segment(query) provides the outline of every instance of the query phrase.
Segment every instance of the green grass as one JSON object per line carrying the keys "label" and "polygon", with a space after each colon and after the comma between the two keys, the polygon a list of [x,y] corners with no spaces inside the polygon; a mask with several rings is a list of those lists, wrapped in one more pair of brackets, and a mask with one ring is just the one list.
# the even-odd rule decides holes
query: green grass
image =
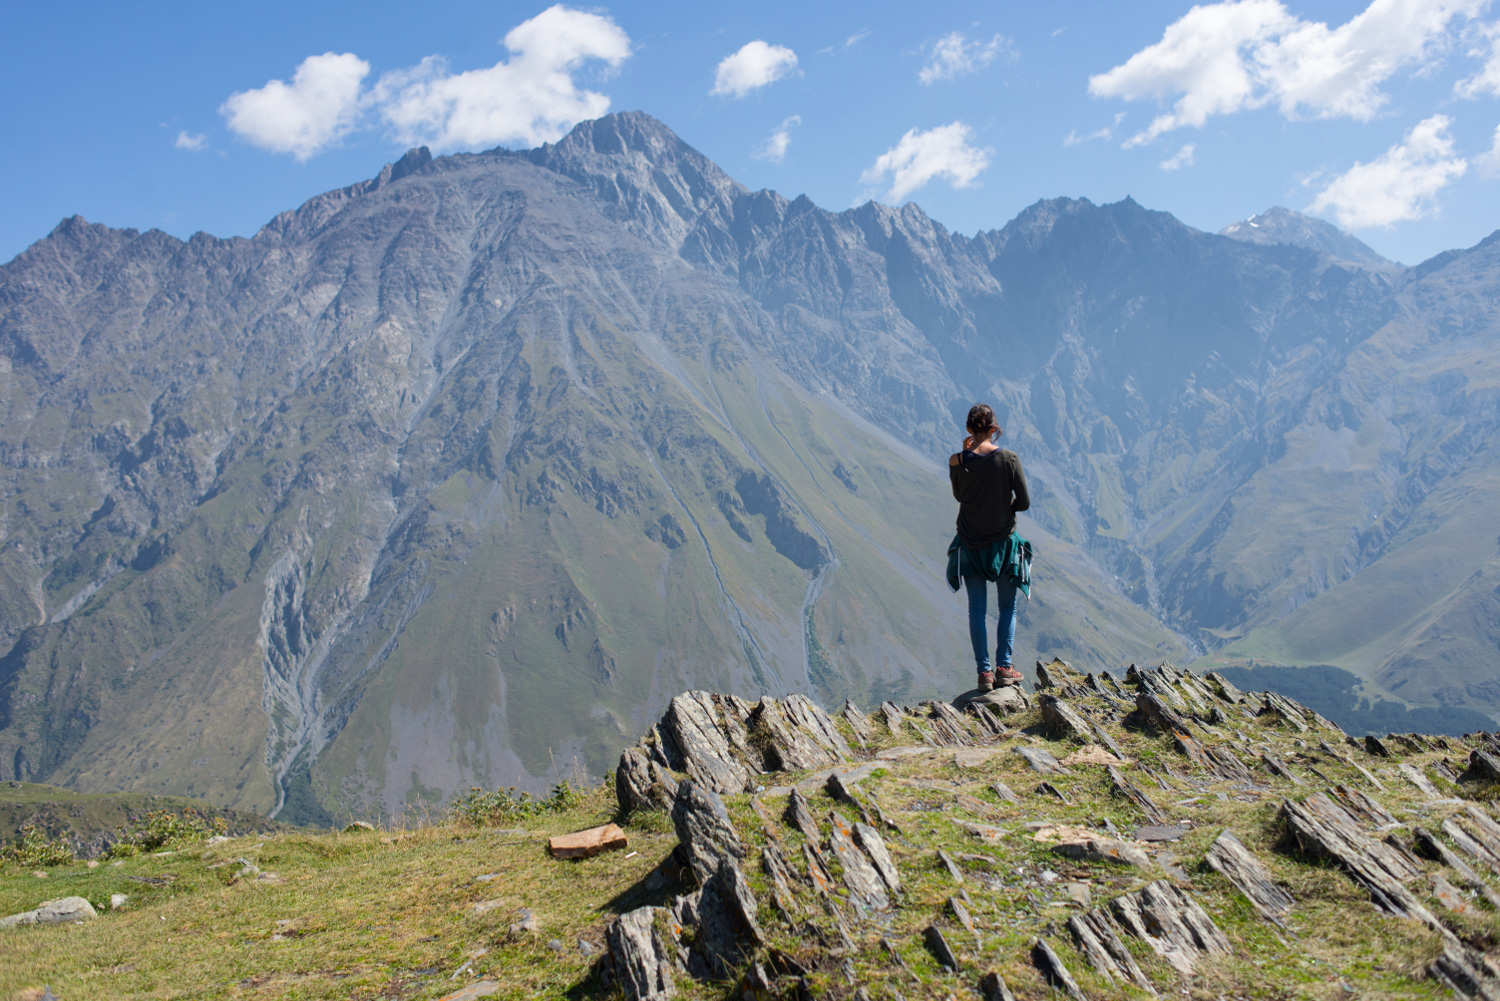
{"label": "green grass", "polygon": [[192,810],[206,817],[223,819],[229,829],[239,832],[266,832],[289,829],[288,825],[275,823],[256,815],[215,807],[201,800],[141,793],[84,793],[42,784],[0,781],[0,846],[16,842],[23,827],[30,825],[50,839],[64,841],[78,854],[88,854],[89,847],[103,848],[102,835],[111,835],[153,812]]}
{"label": "green grass", "polygon": [[[615,989],[596,981],[579,939],[600,947],[607,922],[624,909],[668,902],[686,889],[667,874],[675,837],[663,814],[638,814],[628,820],[629,850],[575,862],[554,861],[545,852],[545,837],[601,824],[615,814],[610,789],[598,787],[556,800],[550,808],[489,811],[495,797],[474,801],[503,828],[448,819],[403,829],[350,833],[274,833],[87,866],[81,863],[46,870],[0,869],[0,913],[19,911],[51,898],[78,893],[94,902],[102,917],[79,926],[40,926],[3,933],[0,998],[46,984],[60,997],[165,998],[440,998],[477,978],[496,980],[504,997],[616,998]],[[1036,792],[1040,780],[1011,749],[1032,744],[1064,759],[1075,745],[1051,738],[1033,711],[1006,720],[1011,730],[981,767],[958,768],[952,751],[936,748],[883,763],[856,791],[901,827],[885,839],[905,883],[892,912],[857,921],[843,892],[834,893],[857,945],[851,960],[857,981],[910,998],[964,997],[984,970],[997,969],[1022,999],[1050,996],[1026,956],[1038,934],[1050,942],[1090,997],[1144,998],[1135,987],[1108,983],[1076,953],[1064,924],[1079,908],[1064,889],[1069,882],[1087,884],[1095,907],[1164,873],[1058,857],[1024,826],[1031,820],[1099,829],[1107,820],[1128,835],[1143,820],[1127,802],[1110,797],[1103,766],[1075,765],[1070,774],[1046,777],[1073,802],[1066,804]],[[1310,769],[1355,787],[1369,787],[1356,770],[1266,719],[1236,721],[1221,740],[1270,744],[1310,785],[1299,787],[1257,771],[1255,784],[1235,787],[1189,767],[1156,732],[1110,727],[1132,765],[1129,774],[1172,817],[1192,824],[1182,841],[1146,850],[1186,874],[1177,881],[1207,910],[1233,943],[1232,955],[1202,960],[1197,976],[1187,982],[1136,939],[1126,943],[1164,997],[1302,999],[1365,998],[1442,997],[1424,971],[1439,947],[1435,934],[1418,925],[1383,916],[1343,872],[1287,848],[1275,817],[1279,804],[1323,786]],[[760,866],[744,866],[772,944],[809,966],[813,994],[846,995],[849,983],[815,938],[834,935],[830,917],[800,890],[803,913],[789,926],[772,909]],[[1198,864],[1215,836],[1230,827],[1298,901],[1284,931],[1262,921],[1228,882]],[[764,795],[773,823],[763,825],[746,794],[725,799],[753,858],[773,838],[800,867],[802,836],[780,820],[784,797]],[[1405,822],[1435,827],[1455,806],[1427,803],[1385,763],[1347,748],[1387,783],[1375,796]],[[957,925],[946,904],[959,889],[935,858],[940,847],[959,860],[979,937]],[[964,966],[957,976],[939,967],[920,940],[929,922],[942,927]],[[1470,942],[1500,943],[1500,915],[1480,911],[1454,920]],[[806,791],[815,816],[859,817],[814,785]],[[700,984],[678,978],[684,998],[725,998],[734,984]],[[865,754],[920,739],[908,727],[899,738],[880,730]],[[958,821],[990,823],[1006,832],[994,843],[973,837]],[[988,787],[999,780],[1016,792],[1019,804],[1003,803]],[[534,912],[537,932],[513,931],[522,907]],[[1443,755],[1434,751],[1405,757],[1420,768]],[[241,875],[243,858],[269,876]],[[122,909],[108,909],[113,893],[130,895]],[[892,941],[908,973],[879,944]]]}

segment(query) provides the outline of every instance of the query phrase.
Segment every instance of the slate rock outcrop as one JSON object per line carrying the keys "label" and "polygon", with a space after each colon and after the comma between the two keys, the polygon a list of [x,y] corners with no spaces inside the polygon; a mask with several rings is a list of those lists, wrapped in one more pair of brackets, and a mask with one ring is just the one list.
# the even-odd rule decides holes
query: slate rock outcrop
{"label": "slate rock outcrop", "polygon": [[[693,692],[627,756],[655,803],[669,787],[679,857],[698,887],[654,912],[652,932],[638,915],[611,936],[636,982],[656,990],[670,977],[715,981],[744,972],[737,991],[752,997],[806,997],[816,970],[836,996],[871,997],[854,979],[852,956],[883,966],[898,980],[947,977],[987,997],[1015,997],[1003,978],[982,972],[995,953],[993,929],[1028,921],[1024,997],[1047,985],[1072,997],[1111,996],[1112,990],[1166,996],[1246,948],[1223,910],[1242,897],[1263,921],[1305,935],[1307,913],[1283,876],[1289,867],[1331,861],[1365,891],[1372,904],[1358,921],[1413,920],[1432,938],[1424,975],[1461,996],[1500,999],[1500,971],[1465,923],[1500,907],[1500,820],[1480,802],[1436,796],[1437,754],[1488,746],[1487,735],[1443,746],[1415,737],[1383,742],[1399,759],[1375,767],[1404,779],[1392,788],[1349,755],[1350,741],[1336,726],[1286,697],[1239,691],[1221,679],[1195,677],[1166,664],[1126,671],[1122,681],[1053,664],[1025,716],[997,717],[980,702],[885,704],[868,713],[848,705],[835,717],[788,699],[756,703]],[[1204,829],[1204,804],[1235,804],[1236,825]],[[727,805],[746,801],[760,825],[738,830]],[[767,907],[758,907],[744,868],[754,860]],[[938,877],[940,897],[909,868],[916,865]],[[1114,808],[1075,827],[1091,802]],[[1036,840],[1051,847],[1037,875]],[[714,779],[741,784],[722,793],[708,786]],[[1030,819],[1060,812],[1066,823]],[[1260,805],[1281,802],[1273,818]]]}

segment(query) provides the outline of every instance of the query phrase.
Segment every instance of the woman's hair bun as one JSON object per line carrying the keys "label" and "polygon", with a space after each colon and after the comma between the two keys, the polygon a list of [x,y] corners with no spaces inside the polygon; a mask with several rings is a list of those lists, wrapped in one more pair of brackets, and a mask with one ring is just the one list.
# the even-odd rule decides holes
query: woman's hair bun
{"label": "woman's hair bun", "polygon": [[976,404],[969,410],[966,424],[969,431],[976,434],[981,434],[992,431],[1004,432],[997,423],[993,409],[989,406],[984,404]]}

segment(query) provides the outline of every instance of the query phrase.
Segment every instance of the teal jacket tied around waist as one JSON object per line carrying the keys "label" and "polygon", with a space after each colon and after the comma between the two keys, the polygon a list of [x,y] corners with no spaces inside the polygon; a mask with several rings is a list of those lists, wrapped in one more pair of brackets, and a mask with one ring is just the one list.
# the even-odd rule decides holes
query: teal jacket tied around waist
{"label": "teal jacket tied around waist", "polygon": [[948,549],[947,582],[956,593],[962,585],[961,578],[965,576],[981,576],[990,581],[1009,581],[1030,599],[1030,571],[1033,555],[1031,543],[1013,531],[1005,540],[992,543],[977,551],[969,548],[955,535]]}

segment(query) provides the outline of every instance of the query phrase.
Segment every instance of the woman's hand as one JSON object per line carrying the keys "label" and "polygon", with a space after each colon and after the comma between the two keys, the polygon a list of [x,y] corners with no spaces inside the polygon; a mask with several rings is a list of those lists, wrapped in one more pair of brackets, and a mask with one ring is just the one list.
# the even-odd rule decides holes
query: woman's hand
{"label": "woman's hand", "polygon": [[961,449],[965,451],[970,450],[976,445],[975,436],[969,435],[963,439]]}

